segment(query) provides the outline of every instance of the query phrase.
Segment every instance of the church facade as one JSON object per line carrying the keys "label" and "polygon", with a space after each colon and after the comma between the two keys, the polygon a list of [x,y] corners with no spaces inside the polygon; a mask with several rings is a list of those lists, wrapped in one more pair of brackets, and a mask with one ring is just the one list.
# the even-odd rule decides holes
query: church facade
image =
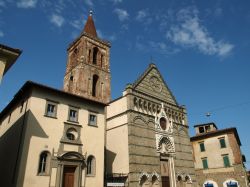
{"label": "church facade", "polygon": [[154,64],[150,64],[148,68],[136,82],[128,85],[120,98],[111,102],[107,108],[107,138],[106,171],[108,174],[108,186],[118,182],[130,187],[149,186],[175,187],[192,186],[196,186],[196,182],[192,152],[192,148],[188,131],[188,126],[186,116],[186,111],[184,107],[178,105],[174,97],[157,68]]}
{"label": "church facade", "polygon": [[68,56],[63,88],[60,90],[29,81],[25,83],[12,100],[0,114],[0,177],[1,185],[11,187],[29,187],[38,186],[61,187],[81,187],[126,186],[133,187],[137,186],[180,187],[196,186],[196,179],[194,173],[194,167],[185,108],[179,105],[155,65],[151,63],[148,68],[136,82],[127,86],[122,97],[110,102],[111,85],[110,80],[110,43],[98,38],[91,12],[82,33],[68,48]]}

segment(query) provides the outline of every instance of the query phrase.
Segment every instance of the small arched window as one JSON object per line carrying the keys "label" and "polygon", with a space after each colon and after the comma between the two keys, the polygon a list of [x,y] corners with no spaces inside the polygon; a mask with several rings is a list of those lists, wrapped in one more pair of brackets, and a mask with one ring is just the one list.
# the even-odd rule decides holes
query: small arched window
{"label": "small arched window", "polygon": [[93,64],[95,64],[96,66],[97,62],[98,52],[98,48],[96,47],[94,47],[93,52]]}
{"label": "small arched window", "polygon": [[145,175],[144,174],[141,178],[139,184],[140,182],[140,187],[145,187],[149,185],[149,181],[147,176]]}
{"label": "small arched window", "polygon": [[50,157],[50,153],[46,151],[43,151],[40,155],[39,161],[38,174],[48,174],[49,172],[49,165]]}
{"label": "small arched window", "polygon": [[157,177],[158,176],[153,175],[152,180],[152,187],[159,187],[159,181]]}
{"label": "small arched window", "polygon": [[94,98],[97,94],[97,83],[99,78],[98,75],[93,75],[92,86],[92,96],[94,96]]}
{"label": "small arched window", "polygon": [[90,64],[91,56],[91,49],[89,49],[88,52],[88,61]]}
{"label": "small arched window", "polygon": [[104,57],[105,56],[101,55],[101,61],[100,66],[103,67],[104,63]]}
{"label": "small arched window", "polygon": [[87,175],[95,175],[95,157],[91,155],[91,156],[88,157],[87,162]]}

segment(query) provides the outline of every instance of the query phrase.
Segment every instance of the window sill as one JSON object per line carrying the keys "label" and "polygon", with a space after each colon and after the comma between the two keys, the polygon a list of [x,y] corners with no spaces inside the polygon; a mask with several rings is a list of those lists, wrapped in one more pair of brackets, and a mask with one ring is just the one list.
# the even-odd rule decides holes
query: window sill
{"label": "window sill", "polygon": [[47,173],[38,173],[37,176],[51,176]]}
{"label": "window sill", "polygon": [[55,116],[51,116],[44,114],[44,116],[50,118],[57,119],[57,117]]}
{"label": "window sill", "polygon": [[98,128],[98,125],[93,125],[89,124],[87,125],[93,127]]}
{"label": "window sill", "polygon": [[87,174],[86,177],[95,177],[95,175],[93,174]]}
{"label": "window sill", "polygon": [[67,121],[68,123],[79,124],[79,122],[77,121],[73,121],[68,119]]}

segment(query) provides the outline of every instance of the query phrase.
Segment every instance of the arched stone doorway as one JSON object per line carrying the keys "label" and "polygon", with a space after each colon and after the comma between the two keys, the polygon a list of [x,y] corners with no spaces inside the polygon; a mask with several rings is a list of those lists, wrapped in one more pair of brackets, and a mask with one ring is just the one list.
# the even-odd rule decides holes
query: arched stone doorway
{"label": "arched stone doorway", "polygon": [[67,152],[57,157],[57,172],[56,183],[56,187],[79,187],[81,186],[82,178],[85,177],[84,173],[82,172],[85,167],[86,167],[85,160],[84,156],[77,152]]}

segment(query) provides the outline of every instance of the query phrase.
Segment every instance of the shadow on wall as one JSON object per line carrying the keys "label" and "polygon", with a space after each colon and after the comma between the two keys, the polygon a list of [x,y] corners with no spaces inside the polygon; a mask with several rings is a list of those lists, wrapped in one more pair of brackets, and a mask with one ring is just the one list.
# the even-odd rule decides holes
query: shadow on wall
{"label": "shadow on wall", "polygon": [[113,172],[112,167],[113,169],[113,163],[116,156],[116,153],[113,152],[107,149],[106,150],[106,169],[107,167],[106,172],[108,174],[112,174]]}
{"label": "shadow on wall", "polygon": [[[28,152],[31,138],[33,136],[44,138],[48,138],[47,134],[44,131],[31,111],[28,111],[18,119],[7,131],[0,139],[0,182],[1,186],[6,186],[10,187],[23,186],[24,176],[26,168]],[[19,177],[19,181],[17,181],[18,179]]]}

